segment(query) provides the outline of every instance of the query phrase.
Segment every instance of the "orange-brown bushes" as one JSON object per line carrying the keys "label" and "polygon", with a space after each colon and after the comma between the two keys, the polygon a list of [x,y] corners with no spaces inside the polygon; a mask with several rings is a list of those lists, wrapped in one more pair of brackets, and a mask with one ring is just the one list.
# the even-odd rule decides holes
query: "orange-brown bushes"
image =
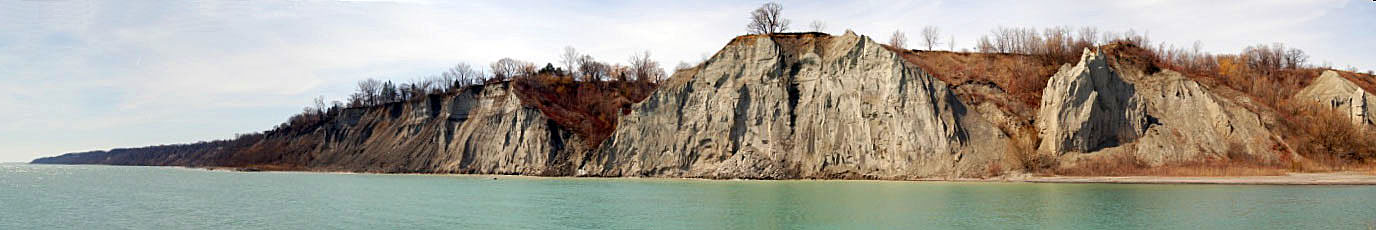
{"label": "orange-brown bushes", "polygon": [[[991,84],[1010,95],[1016,101],[1010,102],[996,101],[1003,109],[1019,113],[1023,110],[1033,110],[1040,103],[1042,91],[1046,87],[1046,82],[1055,72],[1061,63],[1051,61],[1028,55],[1010,54],[963,53],[939,51],[894,50],[911,63],[915,64],[931,75],[949,84],[954,88],[966,84]],[[960,95],[974,103],[982,102],[986,98],[979,95]],[[1006,103],[1017,103],[1015,106]]]}
{"label": "orange-brown bushes", "polygon": [[1157,166],[1151,166],[1131,152],[1122,152],[1117,154],[1082,160],[1072,167],[1058,168],[1054,170],[1056,175],[1079,176],[1270,176],[1285,175],[1286,171],[1283,167],[1263,162],[1256,161],[1255,158],[1238,156],[1234,154],[1227,154],[1236,158],[1210,159],[1184,163],[1179,163]]}
{"label": "orange-brown bushes", "polygon": [[1358,165],[1372,163],[1376,158],[1376,135],[1372,129],[1360,127],[1352,122],[1350,118],[1338,111],[1322,107],[1317,104],[1284,104],[1279,112],[1289,119],[1285,134],[1290,134],[1289,141],[1298,153],[1311,160],[1333,167],[1344,167],[1350,165]]}
{"label": "orange-brown bushes", "polygon": [[524,105],[539,109],[544,115],[561,126],[569,128],[574,132],[585,137],[585,144],[590,147],[597,145],[611,135],[615,128],[618,116],[628,111],[631,105],[644,99],[653,91],[656,85],[648,81],[623,81],[619,80],[591,82],[583,81],[575,81],[570,77],[551,74],[542,74],[518,79],[512,82],[515,90]]}
{"label": "orange-brown bushes", "polygon": [[1040,141],[1037,131],[1028,125],[1011,133],[1010,138],[1006,145],[1004,161],[1003,163],[1027,173],[1046,173],[1058,167],[1059,163],[1055,156],[1048,154],[1042,154],[1037,151],[1037,146]]}

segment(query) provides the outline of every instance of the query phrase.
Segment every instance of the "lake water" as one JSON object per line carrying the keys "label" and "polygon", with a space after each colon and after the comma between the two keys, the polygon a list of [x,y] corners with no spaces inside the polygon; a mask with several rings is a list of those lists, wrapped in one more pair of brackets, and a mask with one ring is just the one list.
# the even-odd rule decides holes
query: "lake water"
{"label": "lake water", "polygon": [[495,176],[399,175],[211,171],[187,168],[0,164],[0,229],[1366,229],[1376,227],[1376,186],[1290,186],[1152,185],[829,181],[718,181],[662,179],[539,178]]}

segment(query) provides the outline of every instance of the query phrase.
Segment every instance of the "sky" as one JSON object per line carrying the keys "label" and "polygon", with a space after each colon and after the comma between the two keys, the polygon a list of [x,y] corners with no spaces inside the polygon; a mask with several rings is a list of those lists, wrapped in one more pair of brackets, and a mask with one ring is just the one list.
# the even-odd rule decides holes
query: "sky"
{"label": "sky", "polygon": [[[233,138],[235,134],[263,131],[282,122],[319,97],[342,101],[362,78],[404,81],[436,74],[460,62],[482,67],[504,56],[539,63],[556,63],[563,47],[573,47],[600,60],[621,63],[637,52],[648,51],[665,66],[698,62],[719,49],[733,37],[744,34],[748,13],[764,1],[411,1],[75,1],[8,1],[0,4],[0,130],[0,162],[26,162],[35,158],[73,152]],[[975,39],[998,27],[1092,26],[1109,31],[1135,30],[1149,35],[1153,41],[1187,46],[1200,41],[1205,51],[1234,54],[1249,45],[1278,42],[1307,51],[1313,64],[1376,70],[1376,2],[1362,0],[1284,1],[1051,1],[780,1],[793,30],[804,30],[813,20],[827,24],[824,32],[839,34],[848,29],[884,42],[897,29],[913,37],[925,26],[935,26],[960,49],[972,47]]]}

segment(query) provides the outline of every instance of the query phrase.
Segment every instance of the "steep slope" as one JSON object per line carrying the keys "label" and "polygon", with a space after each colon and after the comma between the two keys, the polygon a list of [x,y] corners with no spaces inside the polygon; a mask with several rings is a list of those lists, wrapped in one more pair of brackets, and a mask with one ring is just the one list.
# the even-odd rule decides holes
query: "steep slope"
{"label": "steep slope", "polygon": [[564,175],[572,174],[571,158],[577,159],[587,148],[580,144],[581,138],[548,119],[537,109],[523,105],[508,81],[470,87],[455,93],[429,96],[421,100],[393,103],[377,106],[346,109],[315,126],[294,132],[282,131],[238,140],[79,153],[35,160],[35,163],[209,166],[248,167],[269,169],[377,172],[405,172]]}
{"label": "steep slope", "polygon": [[1066,65],[1049,80],[1044,92],[1036,124],[1042,138],[1039,151],[1055,154],[1071,165],[1084,156],[1123,154],[1136,158],[1150,165],[1193,162],[1234,157],[1248,157],[1272,161],[1285,152],[1273,149],[1277,144],[1273,135],[1264,126],[1259,115],[1248,110],[1232,99],[1218,96],[1196,82],[1170,70],[1158,70],[1154,72],[1123,63],[1102,53],[1085,50],[1080,62],[1074,66]]}
{"label": "steep slope", "polygon": [[823,34],[788,34],[738,37],[706,62],[692,70],[681,71],[621,120],[615,133],[583,165],[579,175],[704,177],[709,178],[867,178],[966,177],[983,175],[996,160],[1005,137],[956,98],[944,83],[928,75],[867,37],[848,34],[833,37]]}
{"label": "steep slope", "polygon": [[1342,77],[1336,71],[1328,70],[1322,73],[1313,83],[1300,91],[1295,97],[1302,100],[1314,102],[1318,105],[1337,110],[1353,120],[1351,121],[1355,124],[1366,126],[1376,125],[1376,108],[1372,108],[1376,101],[1376,97],[1352,82]]}

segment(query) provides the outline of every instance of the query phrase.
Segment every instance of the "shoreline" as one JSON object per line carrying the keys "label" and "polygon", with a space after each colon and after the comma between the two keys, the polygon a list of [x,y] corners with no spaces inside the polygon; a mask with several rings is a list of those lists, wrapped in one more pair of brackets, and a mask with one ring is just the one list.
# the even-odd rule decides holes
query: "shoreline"
{"label": "shoreline", "polygon": [[[1280,176],[1238,176],[1232,177],[1208,176],[1021,176],[986,178],[926,178],[906,180],[860,179],[780,179],[774,180],[752,179],[726,179],[675,177],[594,177],[572,176],[547,176],[492,174],[415,173],[387,173],[336,171],[292,170],[265,170],[253,168],[223,167],[150,166],[140,167],[165,167],[217,171],[256,173],[270,172],[289,173],[351,174],[362,175],[406,175],[451,176],[507,178],[554,179],[637,179],[660,180],[709,181],[845,181],[868,182],[943,182],[966,183],[1035,183],[1058,184],[1184,184],[1207,185],[1369,185],[1376,185],[1376,172],[1364,171],[1349,171],[1314,173],[1290,173]],[[133,166],[131,165],[100,165],[104,166]]]}
{"label": "shoreline", "polygon": [[968,183],[1036,183],[1059,184],[1185,184],[1208,185],[1376,185],[1376,172],[1358,171],[1348,171],[1313,173],[1290,173],[1280,176],[1236,176],[1232,177],[1216,176],[1035,176],[980,178],[927,178],[904,180],[866,179],[724,179],[681,177],[599,177],[577,176],[551,176],[488,174],[419,173],[385,173],[334,171],[288,171],[256,170],[228,167],[185,167],[197,169],[245,172],[298,172],[339,174],[413,175],[495,177],[508,177],[550,179],[641,179],[664,180],[713,181],[851,181],[874,182],[945,182]]}

